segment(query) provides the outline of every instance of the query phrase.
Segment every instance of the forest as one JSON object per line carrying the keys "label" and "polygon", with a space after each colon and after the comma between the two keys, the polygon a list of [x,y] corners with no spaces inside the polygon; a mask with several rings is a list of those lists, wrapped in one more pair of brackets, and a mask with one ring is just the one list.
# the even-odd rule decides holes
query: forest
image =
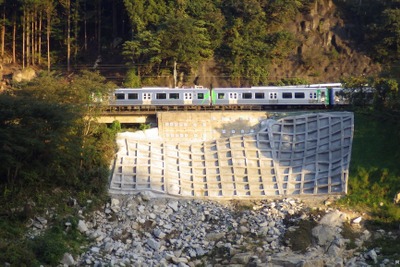
{"label": "forest", "polygon": [[[182,75],[189,75],[199,63],[211,58],[217,62],[223,76],[230,80],[233,86],[268,84],[269,67],[272,60],[280,59],[285,60],[300,42],[295,35],[284,27],[285,23],[295,18],[298,14],[307,13],[311,6],[320,0],[251,0],[247,1],[215,0],[192,1],[186,0],[92,0],[0,0],[1,20],[0,47],[3,64],[8,63],[19,64],[22,68],[35,67],[50,71],[55,70],[69,73],[88,68],[95,68],[101,62],[106,66],[102,74],[111,78],[118,72],[130,76],[128,85],[137,86],[155,83],[156,78],[171,76],[176,72]],[[398,65],[400,37],[398,33],[400,23],[399,2],[394,0],[348,0],[333,0],[338,7],[337,16],[342,17],[347,24],[352,25],[349,29],[355,46],[377,62],[381,63],[392,76]]]}

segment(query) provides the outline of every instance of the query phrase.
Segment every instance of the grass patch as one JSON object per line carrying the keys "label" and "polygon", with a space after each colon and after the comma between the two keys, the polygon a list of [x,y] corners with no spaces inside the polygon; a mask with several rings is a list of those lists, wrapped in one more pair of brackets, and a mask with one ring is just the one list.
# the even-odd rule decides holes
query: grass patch
{"label": "grass patch", "polygon": [[357,248],[357,246],[355,242],[357,238],[358,238],[362,235],[358,232],[353,230],[352,226],[347,222],[346,221],[343,225],[341,234],[343,238],[350,240],[348,241],[350,242],[346,244],[346,249],[353,249]]}
{"label": "grass patch", "polygon": [[360,210],[369,212],[375,220],[379,220],[385,223],[395,222],[400,220],[400,207],[393,204],[393,198],[400,189],[400,125],[397,120],[392,119],[384,114],[368,113],[355,113],[355,128],[350,169],[350,175],[348,185],[349,194],[338,202]]}
{"label": "grass patch", "polygon": [[[348,185],[348,195],[337,202],[337,204],[347,206],[357,211],[366,213],[366,218],[365,225],[372,233],[378,229],[383,229],[387,232],[392,231],[395,235],[395,240],[391,237],[386,236],[378,239],[373,239],[369,242],[365,242],[366,247],[370,249],[379,247],[382,250],[380,256],[392,259],[397,257],[400,250],[399,230],[400,218],[400,206],[393,203],[393,198],[400,190],[400,120],[388,114],[372,112],[367,113],[359,112],[355,112],[355,127]],[[344,226],[343,231],[344,237],[350,239],[349,248],[355,247],[352,241],[356,238],[355,233],[351,233],[349,227]]]}

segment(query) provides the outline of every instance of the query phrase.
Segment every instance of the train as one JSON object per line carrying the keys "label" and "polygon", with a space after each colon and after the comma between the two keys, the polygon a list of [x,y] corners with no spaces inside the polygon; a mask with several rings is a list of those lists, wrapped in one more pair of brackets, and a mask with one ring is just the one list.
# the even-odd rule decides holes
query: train
{"label": "train", "polygon": [[147,87],[139,88],[118,88],[113,91],[109,100],[109,109],[122,111],[127,110],[154,109],[226,109],[264,109],[280,107],[315,107],[347,105],[348,101],[343,93],[343,86],[339,83],[331,83],[329,84],[317,84],[297,86],[261,86],[245,88],[208,88],[197,86],[190,88]]}

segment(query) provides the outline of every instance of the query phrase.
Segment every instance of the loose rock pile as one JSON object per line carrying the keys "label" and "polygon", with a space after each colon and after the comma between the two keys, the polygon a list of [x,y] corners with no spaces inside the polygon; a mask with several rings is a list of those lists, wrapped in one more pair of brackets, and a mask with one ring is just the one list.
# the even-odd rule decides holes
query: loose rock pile
{"label": "loose rock pile", "polygon": [[[311,216],[304,203],[295,199],[267,200],[247,202],[218,202],[190,199],[153,198],[147,191],[137,195],[114,198],[105,206],[104,211],[94,213],[91,219],[81,220],[78,225],[78,229],[89,237],[93,242],[90,248],[75,261],[75,265],[84,266],[236,266],[316,266],[366,266],[366,260],[377,262],[377,251],[355,254],[355,250],[346,250],[346,245],[349,241],[341,237],[341,227],[344,222],[349,220],[344,213],[332,210],[325,213],[312,230],[313,242],[305,253],[292,251],[285,237],[285,233],[298,230],[296,224],[302,220],[309,220]],[[362,246],[364,241],[372,235],[367,231],[360,234],[358,246]]]}

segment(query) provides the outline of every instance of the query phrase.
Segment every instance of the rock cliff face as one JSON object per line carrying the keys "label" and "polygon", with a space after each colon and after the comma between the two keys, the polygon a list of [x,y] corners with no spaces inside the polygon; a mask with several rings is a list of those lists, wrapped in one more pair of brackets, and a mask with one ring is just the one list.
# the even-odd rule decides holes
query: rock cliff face
{"label": "rock cliff face", "polygon": [[313,82],[337,82],[340,78],[348,76],[371,75],[378,72],[380,69],[379,65],[375,64],[357,48],[361,45],[353,42],[351,34],[353,26],[350,21],[345,23],[340,16],[340,11],[332,0],[316,0],[310,9],[309,13],[298,15],[295,21],[287,24],[286,28],[296,36],[300,43],[289,59],[282,62],[274,62],[270,77],[273,79],[278,79],[290,77],[301,77]]}
{"label": "rock cliff face", "polygon": [[[307,80],[310,83],[339,82],[340,78],[349,76],[372,75],[380,72],[380,66],[376,64],[367,56],[363,52],[361,48],[362,44],[355,42],[352,33],[357,31],[356,26],[350,21],[345,21],[339,9],[332,0],[315,0],[307,12],[298,15],[295,19],[282,26],[285,29],[293,33],[298,42],[297,48],[284,60],[275,60],[269,68],[270,75],[268,79],[272,82],[289,78],[299,78]],[[207,62],[205,66],[201,66],[199,70],[200,77],[206,77],[213,73],[213,76],[221,76],[216,74],[218,67],[213,63]],[[205,78],[203,85],[208,86],[212,83],[214,87],[219,86],[229,86],[227,82],[217,79]]]}

